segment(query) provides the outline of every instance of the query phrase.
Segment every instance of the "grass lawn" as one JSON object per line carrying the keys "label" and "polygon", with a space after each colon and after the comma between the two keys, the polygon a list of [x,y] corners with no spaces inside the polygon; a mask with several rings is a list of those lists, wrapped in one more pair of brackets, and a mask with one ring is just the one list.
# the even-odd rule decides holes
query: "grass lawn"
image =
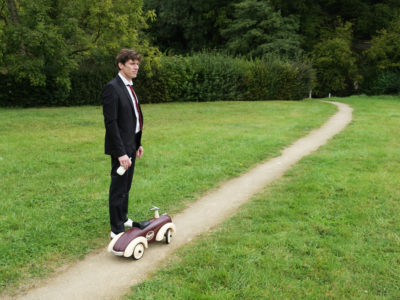
{"label": "grass lawn", "polygon": [[[57,267],[80,258],[94,249],[105,247],[109,241],[108,195],[110,160],[103,154],[104,130],[101,107],[72,107],[67,108],[13,109],[0,109],[0,292],[13,293],[18,286],[29,284],[39,278],[50,276]],[[145,118],[143,142],[145,153],[143,158],[138,161],[131,196],[130,216],[136,220],[146,219],[151,216],[150,207],[154,204],[173,215],[205,191],[215,186],[220,182],[243,172],[261,160],[278,155],[280,150],[322,123],[337,110],[334,106],[317,101],[307,100],[298,102],[226,102],[143,105]]]}
{"label": "grass lawn", "polygon": [[179,250],[167,267],[157,272],[152,279],[132,288],[132,293],[125,297],[129,299],[351,299],[400,299],[400,129],[400,97],[368,97],[358,96],[336,100],[350,104],[354,109],[354,120],[345,130],[316,152],[302,160],[281,179],[275,182],[243,207],[237,215],[218,228]]}

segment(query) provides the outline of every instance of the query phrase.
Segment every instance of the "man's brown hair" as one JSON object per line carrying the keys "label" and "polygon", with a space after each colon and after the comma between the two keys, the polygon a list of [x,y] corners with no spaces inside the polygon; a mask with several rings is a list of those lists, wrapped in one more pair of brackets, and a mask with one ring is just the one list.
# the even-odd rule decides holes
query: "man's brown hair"
{"label": "man's brown hair", "polygon": [[134,50],[132,49],[121,49],[116,58],[116,61],[117,67],[119,63],[125,64],[126,62],[130,60],[134,61],[136,60],[140,62],[142,59],[141,55]]}

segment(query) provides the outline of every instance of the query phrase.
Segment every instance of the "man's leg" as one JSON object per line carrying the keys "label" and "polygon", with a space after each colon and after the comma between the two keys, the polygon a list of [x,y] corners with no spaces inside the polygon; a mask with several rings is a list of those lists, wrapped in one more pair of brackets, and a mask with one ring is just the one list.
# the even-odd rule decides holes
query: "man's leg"
{"label": "man's leg", "polygon": [[134,170],[135,162],[135,158],[133,155],[132,160],[132,166],[121,176],[116,173],[116,170],[119,168],[120,164],[117,158],[112,157],[111,160],[112,167],[111,172],[111,181],[109,193],[109,208],[111,231],[117,234],[125,231],[124,223],[127,219],[129,192],[131,186]]}
{"label": "man's leg", "polygon": [[126,172],[128,179],[127,177],[126,193],[127,197],[125,202],[123,202],[122,212],[123,222],[127,221],[128,217],[127,218],[128,211],[129,197],[129,193],[131,188],[135,165],[135,158],[136,158],[135,154],[133,154],[129,157],[132,157],[132,164],[131,166]]}

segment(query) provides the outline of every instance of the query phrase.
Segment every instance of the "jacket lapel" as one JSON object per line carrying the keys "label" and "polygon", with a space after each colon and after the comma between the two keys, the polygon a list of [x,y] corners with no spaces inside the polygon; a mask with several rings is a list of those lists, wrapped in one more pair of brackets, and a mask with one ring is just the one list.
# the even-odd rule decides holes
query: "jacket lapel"
{"label": "jacket lapel", "polygon": [[126,86],[125,86],[123,81],[122,80],[118,74],[116,77],[116,78],[119,85],[123,91],[125,95],[127,100],[130,104],[133,111],[134,113],[134,110],[133,103]]}

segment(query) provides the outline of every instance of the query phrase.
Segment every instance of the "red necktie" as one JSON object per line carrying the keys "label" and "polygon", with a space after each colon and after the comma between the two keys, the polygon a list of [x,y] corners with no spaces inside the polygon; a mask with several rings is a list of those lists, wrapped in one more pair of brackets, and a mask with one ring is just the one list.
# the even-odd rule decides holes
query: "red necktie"
{"label": "red necktie", "polygon": [[141,113],[139,105],[138,100],[134,91],[132,85],[128,85],[132,93],[133,97],[135,101],[136,108],[139,116],[140,129],[142,132],[143,124],[141,114]]}

